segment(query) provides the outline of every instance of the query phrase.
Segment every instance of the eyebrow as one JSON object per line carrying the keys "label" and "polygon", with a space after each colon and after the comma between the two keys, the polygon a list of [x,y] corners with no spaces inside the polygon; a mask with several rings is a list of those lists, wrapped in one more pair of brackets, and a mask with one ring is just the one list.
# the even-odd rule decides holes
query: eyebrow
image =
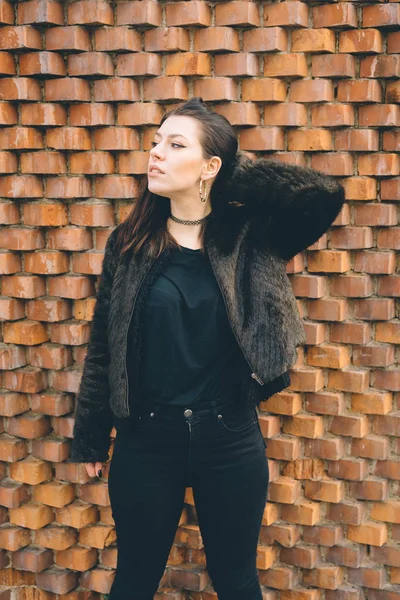
{"label": "eyebrow", "polygon": [[[184,135],[177,133],[173,133],[168,135],[167,134],[167,139],[169,138],[178,137],[182,137],[189,141]],[[157,136],[161,136],[162,137],[160,133],[157,132],[153,135]]]}

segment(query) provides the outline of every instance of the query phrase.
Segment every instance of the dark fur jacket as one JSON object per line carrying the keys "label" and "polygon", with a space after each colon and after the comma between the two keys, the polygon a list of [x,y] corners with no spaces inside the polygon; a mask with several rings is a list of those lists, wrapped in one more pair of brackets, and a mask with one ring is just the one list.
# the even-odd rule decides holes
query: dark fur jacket
{"label": "dark fur jacket", "polygon": [[[296,361],[296,347],[305,343],[305,333],[296,302],[286,271],[286,264],[294,256],[318,240],[339,214],[344,201],[344,187],[333,178],[310,168],[291,165],[264,158],[253,160],[239,152],[239,159],[224,190],[224,201],[214,206],[205,230],[204,245],[225,302],[229,320],[248,367],[242,378],[242,396],[255,405],[291,384],[288,370]],[[136,418],[144,408],[136,395],[141,359],[140,312],[150,285],[170,256],[165,251],[158,260],[148,258],[144,252],[134,255],[129,252],[121,258],[115,250],[117,227],[107,240],[92,323],[91,334],[77,398],[70,462],[102,462],[108,459],[111,427],[121,418]],[[128,350],[130,367],[128,376],[127,361]]]}

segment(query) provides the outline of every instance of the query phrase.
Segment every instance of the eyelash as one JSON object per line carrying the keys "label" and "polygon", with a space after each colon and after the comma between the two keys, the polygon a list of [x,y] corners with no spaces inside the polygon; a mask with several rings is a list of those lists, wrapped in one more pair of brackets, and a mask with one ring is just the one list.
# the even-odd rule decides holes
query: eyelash
{"label": "eyelash", "polygon": [[[179,148],[183,148],[184,146],[174,143],[170,144],[173,146],[175,146]],[[158,144],[155,142],[151,142],[152,149],[153,148]]]}

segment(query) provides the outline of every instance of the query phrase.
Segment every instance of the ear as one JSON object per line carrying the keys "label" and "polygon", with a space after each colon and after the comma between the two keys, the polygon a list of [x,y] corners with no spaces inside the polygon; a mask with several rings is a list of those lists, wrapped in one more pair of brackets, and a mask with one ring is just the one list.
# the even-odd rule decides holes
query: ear
{"label": "ear", "polygon": [[203,174],[205,179],[207,180],[215,178],[219,171],[222,165],[222,163],[221,158],[217,156],[213,156],[208,162],[206,166],[203,170]]}

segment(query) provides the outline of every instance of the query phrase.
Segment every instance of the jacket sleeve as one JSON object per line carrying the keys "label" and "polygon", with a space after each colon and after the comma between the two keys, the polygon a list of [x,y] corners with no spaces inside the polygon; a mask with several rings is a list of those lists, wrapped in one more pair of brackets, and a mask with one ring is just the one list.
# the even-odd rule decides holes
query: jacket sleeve
{"label": "jacket sleeve", "polygon": [[109,352],[107,330],[110,296],[113,279],[113,248],[115,241],[115,229],[109,236],[106,243],[101,274],[98,288],[92,322],[91,333],[76,402],[76,410],[74,417],[73,437],[70,456],[67,462],[103,462],[107,460],[110,443],[110,433],[113,426],[113,415],[109,403],[110,392],[108,376]]}
{"label": "jacket sleeve", "polygon": [[241,201],[249,208],[259,222],[259,228],[263,228],[266,240],[278,253],[281,257],[288,261],[294,256],[314,243],[327,231],[340,212],[345,199],[344,188],[335,178],[308,167],[287,164],[271,159],[258,159],[254,161],[240,152],[240,160],[232,182],[241,197]]}

